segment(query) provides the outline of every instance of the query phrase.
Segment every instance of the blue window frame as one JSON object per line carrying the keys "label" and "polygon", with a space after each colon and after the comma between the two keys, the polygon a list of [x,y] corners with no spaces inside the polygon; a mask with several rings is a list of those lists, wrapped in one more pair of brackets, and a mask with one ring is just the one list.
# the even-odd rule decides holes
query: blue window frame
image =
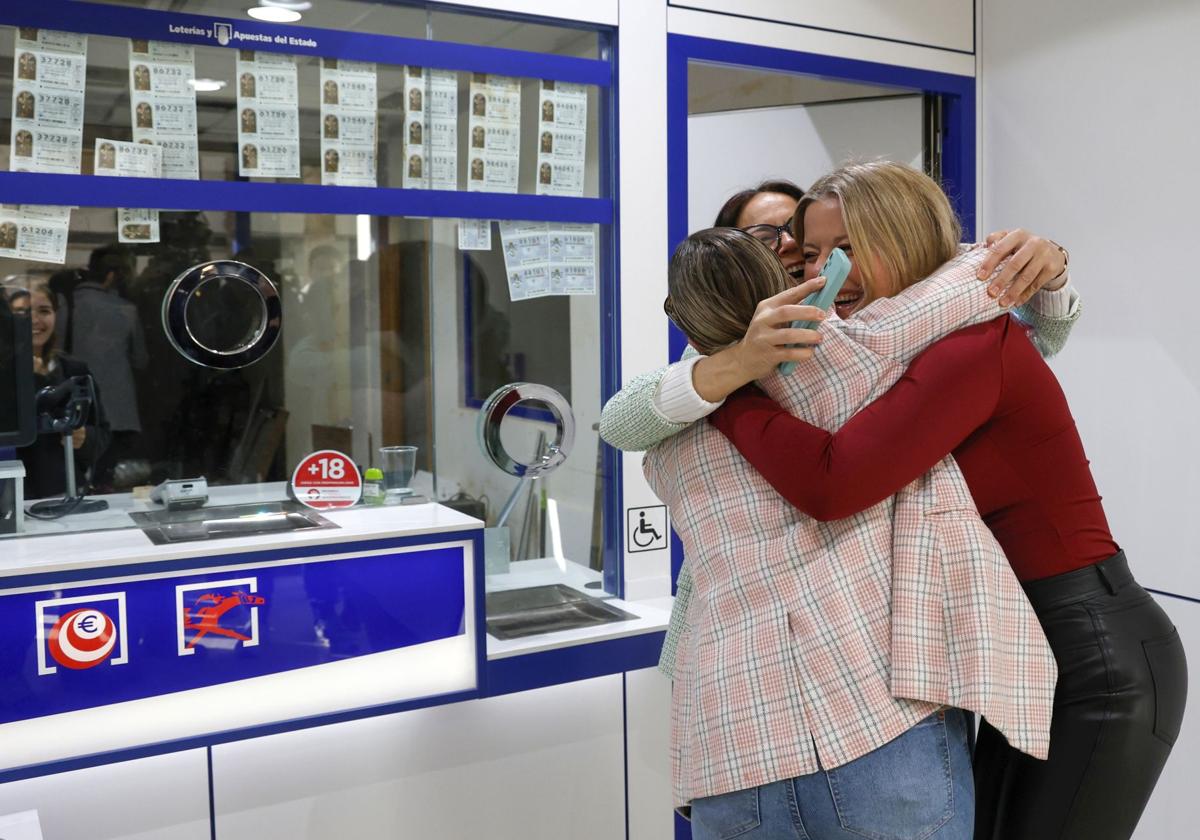
{"label": "blue window frame", "polygon": [[[969,239],[974,236],[976,195],[975,124],[975,81],[972,77],[766,47],[674,34],[669,34],[667,51],[668,119],[668,257],[688,233],[688,64],[697,61],[814,76],[831,80],[848,81],[922,91],[943,97],[944,134],[942,140],[942,182]],[[678,359],[687,341],[679,330],[668,322],[670,360]],[[673,587],[683,561],[682,543],[672,534],[672,575]]]}

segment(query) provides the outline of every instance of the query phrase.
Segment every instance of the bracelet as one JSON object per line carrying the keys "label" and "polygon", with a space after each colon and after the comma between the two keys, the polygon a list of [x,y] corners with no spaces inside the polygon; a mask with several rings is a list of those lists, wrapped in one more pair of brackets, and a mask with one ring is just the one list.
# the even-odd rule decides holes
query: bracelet
{"label": "bracelet", "polygon": [[1062,246],[1054,240],[1047,240],[1053,245],[1062,253],[1064,260],[1064,267],[1061,272],[1049,281],[1052,283],[1062,278],[1069,271],[1069,252]]}

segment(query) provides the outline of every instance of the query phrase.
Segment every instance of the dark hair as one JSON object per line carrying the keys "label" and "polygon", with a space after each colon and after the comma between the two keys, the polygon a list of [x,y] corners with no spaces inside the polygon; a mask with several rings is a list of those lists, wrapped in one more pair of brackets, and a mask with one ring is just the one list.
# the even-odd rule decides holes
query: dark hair
{"label": "dark hair", "polygon": [[753,198],[762,193],[776,193],[786,195],[798,201],[804,196],[804,190],[792,182],[784,179],[766,180],[753,188],[740,191],[728,199],[721,208],[714,222],[714,227],[738,227],[737,221],[745,207]]}
{"label": "dark hair", "polygon": [[123,293],[133,269],[133,256],[131,250],[126,246],[119,244],[110,244],[94,249],[90,255],[88,271],[88,279],[92,282],[99,284],[104,284],[110,273],[115,274],[114,285],[117,291]]}

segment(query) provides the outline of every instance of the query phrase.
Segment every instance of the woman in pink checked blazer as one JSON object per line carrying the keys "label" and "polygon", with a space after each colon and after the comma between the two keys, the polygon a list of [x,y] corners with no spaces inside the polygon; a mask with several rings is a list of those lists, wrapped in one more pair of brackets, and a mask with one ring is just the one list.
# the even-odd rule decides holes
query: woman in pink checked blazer
{"label": "woman in pink checked blazer", "polygon": [[[809,838],[867,836],[964,840],[971,834],[973,800],[965,714],[949,706],[985,711],[1024,749],[1045,755],[1054,678],[1053,659],[1003,556],[972,509],[952,462],[855,522],[819,524],[789,508],[710,424],[697,424],[648,452],[645,465],[652,488],[671,508],[695,582],[676,661],[672,727],[673,771],[677,804],[692,804],[697,837],[723,837],[734,824],[767,839],[795,829],[794,811],[804,812],[803,829]],[[975,276],[987,253],[981,249],[949,262],[936,277],[873,309],[873,318],[822,327],[820,351],[792,377],[775,377],[776,394],[797,408],[807,401],[834,429],[902,374],[906,362],[925,345],[955,328],[993,317],[997,310]],[[725,229],[695,235],[673,259],[668,311],[702,352],[740,337],[758,300],[790,285],[778,260],[746,234]],[[958,250],[956,226],[947,224],[927,251],[908,250],[914,276],[931,272]],[[893,648],[893,591],[917,623],[912,643]],[[969,573],[946,594],[925,585],[929,561]],[[949,514],[937,527],[923,512],[939,504]],[[1028,686],[1014,692],[1020,673],[1029,675]],[[990,627],[998,645],[974,628]]]}

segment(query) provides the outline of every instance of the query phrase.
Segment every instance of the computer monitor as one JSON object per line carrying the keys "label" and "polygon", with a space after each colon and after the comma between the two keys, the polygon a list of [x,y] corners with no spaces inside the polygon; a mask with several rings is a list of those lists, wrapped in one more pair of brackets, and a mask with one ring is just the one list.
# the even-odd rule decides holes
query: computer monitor
{"label": "computer monitor", "polygon": [[35,387],[33,379],[33,357],[31,320],[28,312],[14,313],[11,308],[4,290],[0,289],[0,448],[27,446],[36,438]]}

